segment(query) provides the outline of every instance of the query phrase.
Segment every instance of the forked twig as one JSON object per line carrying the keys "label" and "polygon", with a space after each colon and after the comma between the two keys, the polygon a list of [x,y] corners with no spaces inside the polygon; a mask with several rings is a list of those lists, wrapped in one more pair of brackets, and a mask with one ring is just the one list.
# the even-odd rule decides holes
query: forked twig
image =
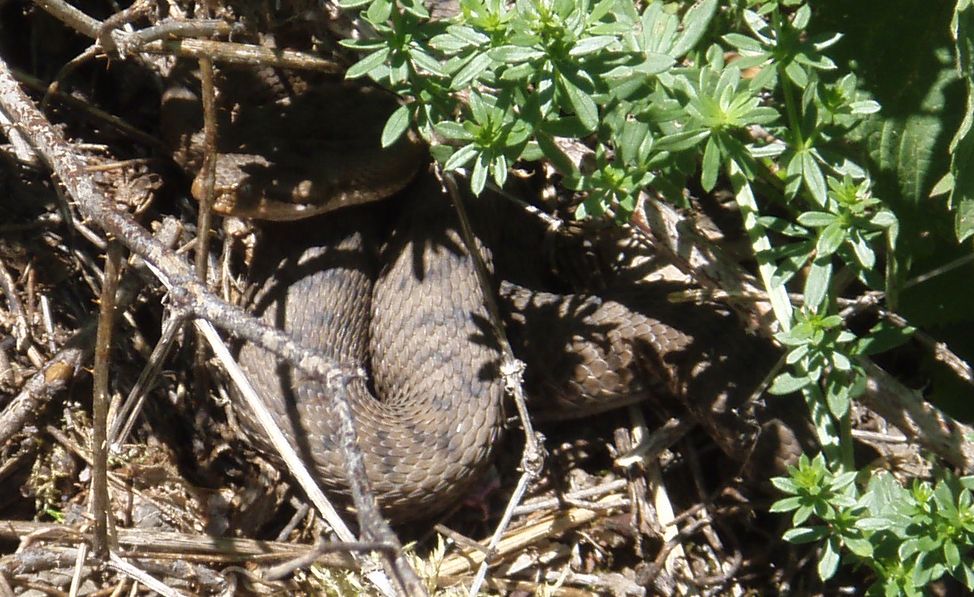
{"label": "forked twig", "polygon": [[[257,45],[194,39],[157,39],[157,37],[195,33],[200,30],[205,33],[232,33],[234,28],[225,29],[216,25],[210,20],[203,20],[201,25],[170,25],[163,23],[145,33],[113,31],[111,37],[119,52],[125,55],[141,52],[191,58],[209,58],[216,62],[232,64],[261,64],[274,67],[307,70],[337,74],[343,72],[342,66],[336,62],[298,51],[272,49]],[[35,4],[74,30],[96,41],[105,24],[62,0],[35,0]]]}

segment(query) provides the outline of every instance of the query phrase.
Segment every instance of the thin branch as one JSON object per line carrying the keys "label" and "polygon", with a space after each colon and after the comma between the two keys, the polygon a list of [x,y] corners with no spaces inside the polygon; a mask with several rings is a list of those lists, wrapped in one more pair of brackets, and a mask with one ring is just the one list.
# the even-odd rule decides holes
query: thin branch
{"label": "thin branch", "polygon": [[142,52],[190,58],[210,57],[214,62],[228,64],[244,64],[251,65],[258,64],[271,67],[312,71],[335,74],[343,73],[345,68],[336,62],[298,51],[282,49],[275,49],[249,44],[190,39],[151,42],[139,48]]}
{"label": "thin branch", "polygon": [[26,382],[18,395],[0,412],[0,445],[4,444],[43,413],[46,405],[54,395],[66,387],[83,365],[90,358],[95,331],[95,325],[90,325],[83,328],[65,344],[63,348]]}
{"label": "thin branch", "polygon": [[[231,537],[218,537],[156,530],[118,528],[118,541],[129,557],[149,557],[161,559],[181,559],[194,562],[240,562],[255,563],[284,561],[298,556],[308,549],[308,545]],[[43,533],[46,541],[56,541],[70,545],[90,540],[90,532],[67,524],[4,520],[0,522],[0,539],[15,541],[36,533]],[[321,565],[338,568],[356,568],[356,563],[346,552],[323,553],[316,562]]]}
{"label": "thin branch", "polygon": [[122,254],[121,246],[114,241],[110,244],[106,258],[105,273],[100,300],[100,306],[94,354],[93,392],[91,451],[93,460],[92,475],[92,497],[91,508],[95,520],[93,549],[96,557],[105,559],[111,547],[109,535],[112,522],[110,513],[107,477],[107,458],[108,454],[106,434],[109,403],[110,399],[109,382],[110,355],[116,314],[116,298]]}
{"label": "thin branch", "polygon": [[974,469],[974,429],[950,417],[901,384],[881,368],[867,359],[863,358],[858,361],[865,369],[867,376],[866,390],[860,398],[865,405],[900,430],[907,438],[932,451],[953,465],[969,473]]}
{"label": "thin branch", "polygon": [[[173,33],[186,33],[194,27],[207,34],[215,32],[223,33],[222,28],[212,27],[212,21],[203,20],[202,24],[181,26],[167,25],[168,31],[154,28],[146,34],[113,31],[111,37],[119,52],[124,55],[140,52],[169,55],[187,58],[208,58],[218,63],[239,64],[260,64],[272,67],[314,71],[337,74],[344,72],[344,68],[336,62],[303,52],[283,49],[273,49],[256,45],[193,39],[153,39],[158,36]],[[94,40],[98,40],[105,23],[93,18],[62,0],[35,0],[35,4],[74,30]]]}

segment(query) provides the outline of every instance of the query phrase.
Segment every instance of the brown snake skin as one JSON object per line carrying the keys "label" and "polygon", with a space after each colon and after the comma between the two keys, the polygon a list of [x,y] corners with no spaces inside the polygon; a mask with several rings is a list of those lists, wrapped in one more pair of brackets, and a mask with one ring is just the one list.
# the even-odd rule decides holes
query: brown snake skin
{"label": "brown snake skin", "polygon": [[[399,208],[385,204],[350,207],[309,220],[267,225],[250,278],[258,290],[250,308],[263,320],[284,329],[307,346],[345,363],[359,364],[370,371],[369,379],[355,381],[348,391],[368,477],[386,514],[398,521],[427,516],[457,500],[488,463],[504,419],[504,388],[497,371],[501,356],[490,326],[482,292],[448,198],[425,176],[406,193]],[[507,330],[518,356],[527,362],[527,390],[546,399],[543,408],[559,417],[577,417],[649,397],[693,395],[700,411],[729,410],[752,386],[753,378],[735,386],[724,356],[751,350],[737,346],[743,338],[730,318],[709,307],[667,305],[663,288],[614,301],[590,297],[548,294],[505,281],[499,284]],[[337,423],[323,388],[253,344],[243,344],[238,358],[278,423],[327,488],[344,491],[345,468],[335,442]],[[497,247],[506,243],[504,206],[484,200],[473,208],[478,237],[489,260],[493,248],[500,264],[505,261]],[[399,182],[368,186],[380,158],[363,174],[364,161],[352,159],[344,169],[356,201],[389,195]],[[255,442],[270,453],[252,416],[244,410],[241,417]],[[729,419],[721,434],[744,436],[751,432]],[[388,212],[400,212],[387,239],[383,235]],[[393,162],[414,151],[413,147],[392,149]],[[186,148],[188,133],[174,144]],[[258,161],[262,174],[272,162]],[[521,252],[506,261],[526,259]],[[320,172],[306,177],[324,180]]]}

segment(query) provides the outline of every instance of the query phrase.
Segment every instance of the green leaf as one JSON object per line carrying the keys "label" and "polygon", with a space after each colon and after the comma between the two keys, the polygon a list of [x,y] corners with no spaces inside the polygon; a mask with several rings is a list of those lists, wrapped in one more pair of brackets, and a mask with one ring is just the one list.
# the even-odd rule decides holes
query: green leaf
{"label": "green leaf", "polygon": [[870,559],[874,558],[874,549],[872,544],[869,540],[857,538],[844,537],[843,542],[844,546],[855,555],[861,558]]}
{"label": "green leaf", "polygon": [[974,234],[974,198],[970,199],[965,199],[961,200],[955,209],[955,231],[958,242],[964,242]]}
{"label": "green leaf", "polygon": [[452,146],[444,144],[435,144],[430,147],[430,153],[434,160],[441,164],[445,164],[454,153],[454,149]]}
{"label": "green leaf", "polygon": [[956,568],[961,563],[961,559],[960,551],[956,544],[952,541],[948,540],[945,544],[943,550],[945,562],[949,568]]}
{"label": "green leaf", "polygon": [[810,543],[822,539],[826,534],[826,529],[823,527],[799,527],[790,529],[783,534],[783,539],[791,543],[799,544]]}
{"label": "green leaf", "polygon": [[715,187],[718,176],[721,163],[721,158],[720,151],[714,138],[711,136],[707,142],[703,156],[701,178],[701,185],[705,191],[710,192]]}
{"label": "green leaf", "polygon": [[746,117],[748,124],[757,124],[764,125],[769,124],[777,120],[780,115],[776,109],[769,106],[759,106],[751,109],[747,112]]}
{"label": "green leaf", "polygon": [[802,89],[806,88],[809,84],[808,75],[804,67],[797,61],[792,61],[788,62],[784,69],[784,72],[793,83]]}
{"label": "green leaf", "polygon": [[802,176],[806,187],[817,204],[821,206],[826,205],[827,187],[825,180],[818,163],[815,159],[812,150],[806,150],[801,153]]}
{"label": "green leaf", "polygon": [[859,340],[855,349],[855,353],[867,356],[881,353],[901,345],[910,340],[915,332],[915,328],[908,326],[903,327],[894,325],[881,319],[870,331],[869,335]]}
{"label": "green leaf", "polygon": [[654,51],[672,54],[672,48],[677,34],[678,22],[676,17],[664,11],[661,3],[648,3],[641,17],[642,30],[638,36],[634,45],[643,51]]}
{"label": "green leaf", "polygon": [[816,513],[816,509],[822,504],[819,502],[815,502],[814,506],[805,503],[794,512],[792,518],[792,523],[793,527],[797,527],[810,519],[812,515]]}
{"label": "green leaf", "polygon": [[489,121],[488,110],[489,106],[485,97],[476,91],[474,91],[469,94],[468,103],[474,121],[479,125],[484,125]]}
{"label": "green leaf", "polygon": [[577,207],[575,215],[576,219],[582,219],[590,216],[593,217],[601,217],[604,213],[604,208],[603,203],[597,196],[590,196]]}
{"label": "green leaf", "polygon": [[506,68],[501,75],[501,80],[508,81],[516,81],[524,79],[528,79],[533,76],[536,71],[536,66],[527,62],[519,65]]}
{"label": "green leaf", "polygon": [[785,477],[775,477],[771,479],[771,483],[778,489],[783,492],[789,494],[795,494],[799,491],[798,487],[792,479]]}
{"label": "green leaf", "polygon": [[783,331],[789,331],[792,317],[792,306],[786,289],[782,283],[775,283],[776,271],[773,263],[763,256],[771,249],[771,244],[757,220],[759,212],[750,184],[736,161],[731,161],[729,167],[730,180],[735,193],[735,199],[739,208],[754,253],[758,262],[758,267],[762,282],[771,302],[774,313],[779,325]]}
{"label": "green leaf", "polygon": [[352,79],[361,77],[369,73],[379,67],[383,65],[390,54],[389,48],[383,48],[366,56],[347,70],[345,77],[347,79]]}
{"label": "green leaf", "polygon": [[576,115],[586,131],[594,131],[598,124],[598,110],[594,100],[580,89],[572,82],[561,73],[558,77],[558,81]]}
{"label": "green leaf", "polygon": [[882,108],[878,102],[871,100],[864,100],[862,101],[856,101],[851,103],[850,106],[852,113],[858,115],[866,115],[876,113]]}
{"label": "green leaf", "polygon": [[806,377],[796,377],[791,374],[786,372],[778,375],[775,379],[768,391],[774,395],[786,395],[800,390],[812,382]]}
{"label": "green leaf", "polygon": [[800,361],[809,353],[810,349],[808,344],[803,344],[796,346],[786,354],[786,363],[790,365],[794,365]]}
{"label": "green leaf", "polygon": [[948,172],[934,185],[930,192],[930,197],[936,197],[949,194],[954,189],[954,178],[952,173]]}
{"label": "green leaf", "polygon": [[799,215],[797,219],[798,223],[808,227],[819,228],[824,228],[836,222],[839,217],[832,213],[817,211],[808,211]]}
{"label": "green leaf", "polygon": [[651,144],[652,139],[649,135],[649,125],[638,121],[629,121],[624,124],[621,131],[617,136],[617,149],[621,155],[622,161],[628,163],[635,163],[639,161],[639,156],[644,154],[643,148],[644,144]]}
{"label": "green leaf", "polygon": [[632,67],[632,71],[645,76],[654,76],[669,70],[675,63],[674,57],[665,54],[650,52],[643,53],[644,60],[638,64]]}
{"label": "green leaf", "polygon": [[861,530],[874,532],[894,529],[895,525],[894,522],[888,518],[884,517],[865,517],[856,520],[855,527]]}
{"label": "green leaf", "polygon": [[827,405],[832,415],[837,419],[842,419],[849,411],[851,405],[851,401],[847,387],[830,387],[826,394]]}
{"label": "green leaf", "polygon": [[789,237],[798,238],[806,238],[808,235],[808,231],[800,226],[793,224],[786,219],[773,216],[763,216],[758,219],[760,225],[767,229]]}
{"label": "green leaf", "polygon": [[536,161],[543,159],[545,156],[537,141],[529,141],[525,146],[520,155],[517,159],[529,162]]}
{"label": "green leaf", "polygon": [[439,135],[447,139],[466,141],[472,141],[475,137],[464,126],[459,123],[452,121],[445,121],[434,124],[434,129]]}
{"label": "green leaf", "polygon": [[569,56],[578,57],[594,53],[607,47],[617,41],[616,36],[604,35],[598,35],[579,40],[569,52]]}
{"label": "green leaf", "polygon": [[529,124],[522,120],[518,120],[510,128],[504,138],[504,147],[511,149],[520,148],[533,135],[533,130]]}
{"label": "green leaf", "polygon": [[444,78],[447,74],[443,71],[440,61],[434,58],[422,51],[414,48],[409,51],[409,56],[414,65],[431,74]]}
{"label": "green leaf", "polygon": [[381,40],[358,40],[344,39],[339,41],[339,45],[348,48],[362,51],[371,50],[375,50],[386,46],[385,42]]}
{"label": "green leaf", "polygon": [[694,147],[709,137],[711,133],[709,129],[696,129],[667,135],[656,140],[654,146],[657,151],[671,151],[676,152],[685,150]]}
{"label": "green leaf", "polygon": [[961,567],[961,574],[959,579],[969,591],[974,591],[974,566],[968,562],[964,562]]}
{"label": "green leaf", "polygon": [[832,491],[840,491],[852,485],[855,481],[858,475],[858,471],[847,471],[836,475],[831,484]]}
{"label": "green leaf", "polygon": [[695,47],[704,34],[717,9],[718,0],[702,0],[689,9],[682,20],[683,30],[669,54],[675,58],[679,58]]}
{"label": "green leaf", "polygon": [[600,21],[607,15],[613,12],[618,3],[617,0],[599,0],[589,11],[589,16],[590,22],[595,22]]}
{"label": "green leaf", "polygon": [[824,228],[820,233],[816,246],[816,250],[819,257],[826,257],[831,255],[846,241],[846,231],[843,227],[840,222],[834,222]]}
{"label": "green leaf", "polygon": [[830,260],[827,258],[817,258],[811,263],[805,285],[804,292],[806,304],[810,309],[818,309],[824,301],[828,290],[832,272],[832,265]]}
{"label": "green leaf", "polygon": [[393,6],[392,0],[373,0],[365,14],[369,21],[376,24],[386,22],[391,15]]}
{"label": "green leaf", "polygon": [[429,46],[434,49],[449,55],[457,53],[466,48],[471,47],[467,41],[450,34],[441,34],[435,36],[429,40]]}
{"label": "green leaf", "polygon": [[474,81],[480,77],[490,66],[492,62],[491,58],[488,54],[478,53],[455,74],[451,82],[451,88],[455,90],[466,88]]}
{"label": "green leaf", "polygon": [[454,152],[443,166],[445,171],[450,171],[455,170],[464,166],[471,160],[478,155],[478,149],[473,144],[469,144]]}
{"label": "green leaf", "polygon": [[483,154],[480,154],[475,161],[471,178],[471,189],[475,196],[479,196],[485,187],[489,169]]}
{"label": "green leaf", "polygon": [[776,513],[789,512],[798,508],[804,498],[800,496],[793,496],[781,499],[773,503],[769,508],[769,512]]}
{"label": "green leaf", "polygon": [[527,61],[536,60],[545,56],[544,52],[532,47],[519,46],[515,45],[507,45],[494,48],[488,51],[487,55],[492,59],[502,63],[515,64]]}
{"label": "green leaf", "polygon": [[737,33],[732,32],[721,37],[728,43],[737,49],[752,52],[762,52],[763,48],[760,42],[753,38]]}
{"label": "green leaf", "polygon": [[409,127],[410,123],[410,114],[407,106],[403,105],[396,109],[386,122],[381,135],[381,144],[383,148],[387,148],[395,143]]}
{"label": "green leaf", "polygon": [[874,226],[885,228],[890,228],[898,225],[898,221],[895,215],[891,212],[887,210],[883,210],[876,213],[869,221]]}
{"label": "green leaf", "polygon": [[468,26],[456,25],[451,25],[447,28],[447,32],[458,39],[463,41],[473,46],[478,46],[487,44],[491,41],[488,36]]}
{"label": "green leaf", "polygon": [[503,188],[507,179],[508,171],[508,165],[506,157],[502,154],[497,156],[491,161],[490,170],[493,176],[494,181],[498,188]]}
{"label": "green leaf", "polygon": [[950,174],[954,180],[949,203],[957,210],[955,225],[957,237],[962,242],[974,234],[974,224],[972,224],[972,203],[974,203],[974,175],[970,166],[974,161],[974,79],[971,75],[974,62],[974,8],[969,0],[958,0],[952,18],[950,27],[955,46],[956,68],[966,85],[966,104],[965,115],[958,127],[949,147],[951,155]]}
{"label": "green leaf", "polygon": [[853,237],[851,241],[852,248],[861,267],[865,270],[872,270],[876,260],[875,254],[866,240],[859,231],[854,231]]}
{"label": "green leaf", "polygon": [[797,195],[797,193],[802,184],[803,179],[802,174],[802,163],[801,154],[797,153],[790,154],[786,153],[783,159],[785,163],[786,182],[785,193],[787,198],[791,198]]}
{"label": "green leaf", "polygon": [[819,577],[824,581],[829,579],[834,575],[838,568],[840,561],[840,557],[838,541],[836,538],[832,537],[824,544],[817,568]]}

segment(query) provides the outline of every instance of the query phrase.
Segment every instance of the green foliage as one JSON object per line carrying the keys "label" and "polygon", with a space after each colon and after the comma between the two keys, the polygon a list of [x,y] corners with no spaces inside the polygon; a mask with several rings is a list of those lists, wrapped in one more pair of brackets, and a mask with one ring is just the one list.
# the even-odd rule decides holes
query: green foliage
{"label": "green foliage", "polygon": [[958,0],[951,22],[951,30],[956,47],[956,64],[958,75],[965,81],[967,96],[965,116],[950,144],[951,162],[950,172],[945,176],[946,183],[943,190],[950,189],[950,201],[956,208],[955,231],[959,240],[963,241],[974,235],[974,174],[969,166],[974,160],[974,98],[974,4],[969,0]]}
{"label": "green foliage", "polygon": [[[971,114],[974,91],[971,75],[971,0],[957,0],[952,23],[953,47],[939,47],[931,58],[947,66],[935,70],[917,56],[914,73],[933,81],[928,87],[886,86],[885,69],[849,69],[861,50],[885,68],[889,59],[876,49],[902,43],[864,16],[852,24],[835,19],[816,26],[819,17],[864,8],[833,0],[830,11],[802,0],[757,0],[635,3],[630,0],[460,0],[458,15],[433,20],[419,0],[340,0],[343,8],[358,9],[372,36],[342,43],[363,53],[347,77],[369,76],[407,99],[385,126],[381,142],[391,144],[412,125],[430,142],[432,154],[444,170],[464,172],[475,195],[491,183],[502,187],[514,163],[544,160],[556,168],[576,200],[575,216],[627,219],[649,184],[668,200],[686,207],[685,188],[696,180],[704,191],[729,186],[737,201],[764,288],[772,304],[788,367],[772,382],[771,393],[800,392],[806,400],[823,452],[812,461],[805,458],[789,478],[774,481],[789,496],[775,505],[776,511],[795,511],[789,541],[822,542],[819,576],[830,579],[843,559],[872,568],[879,592],[912,591],[947,572],[969,583],[970,571],[956,556],[969,553],[973,538],[965,528],[971,495],[955,481],[941,480],[922,501],[922,483],[907,493],[888,477],[876,477],[861,491],[852,460],[850,407],[865,385],[858,358],[904,341],[912,330],[879,325],[862,339],[847,329],[839,311],[839,294],[851,285],[884,294],[894,308],[904,265],[903,236],[915,241],[922,223],[913,210],[934,191],[950,195],[957,238],[966,239],[974,232],[974,201],[969,163],[974,153]],[[951,85],[966,75],[968,116],[952,130],[952,161],[935,158],[942,133],[952,126],[944,118]],[[565,148],[582,145],[591,151],[592,160],[573,162]],[[898,510],[908,493],[916,508],[907,516]],[[888,528],[869,528],[880,519],[890,521]],[[789,297],[799,291],[801,309]],[[904,20],[909,11],[889,17]]]}
{"label": "green foliage", "polygon": [[[974,205],[961,199],[971,193],[953,185],[955,173],[970,184],[972,158],[965,122],[972,109],[972,67],[969,59],[972,36],[969,24],[974,12],[969,0],[932,3],[918,11],[914,0],[822,0],[812,4],[814,15],[808,27],[812,36],[840,30],[845,36],[827,51],[841,72],[854,71],[859,87],[882,105],[882,111],[869,116],[846,136],[844,151],[869,171],[873,193],[898,216],[900,227],[895,254],[886,258],[894,262],[894,279],[886,284],[888,307],[949,345],[951,349],[969,361],[974,353],[974,317],[969,298],[974,292],[974,263],[963,260],[971,254],[971,237],[965,235],[974,215]],[[961,383],[932,356],[923,355],[914,374],[925,379],[924,396],[934,404],[968,420],[974,413],[969,385]],[[919,276],[926,280],[920,284],[912,283]],[[958,245],[959,236],[967,241]]]}
{"label": "green foliage", "polygon": [[802,456],[797,467],[790,467],[789,476],[772,479],[773,484],[788,496],[775,502],[770,509],[774,512],[792,512],[793,528],[785,533],[785,539],[793,543],[820,543],[818,573],[823,580],[832,578],[841,562],[868,567],[874,579],[866,594],[877,595],[923,595],[925,586],[947,574],[974,590],[974,509],[971,490],[974,486],[974,477],[957,478],[947,473],[935,483],[915,481],[909,489],[903,487],[888,473],[872,475],[863,492],[856,487],[856,472],[833,474],[820,454],[812,460]]}

